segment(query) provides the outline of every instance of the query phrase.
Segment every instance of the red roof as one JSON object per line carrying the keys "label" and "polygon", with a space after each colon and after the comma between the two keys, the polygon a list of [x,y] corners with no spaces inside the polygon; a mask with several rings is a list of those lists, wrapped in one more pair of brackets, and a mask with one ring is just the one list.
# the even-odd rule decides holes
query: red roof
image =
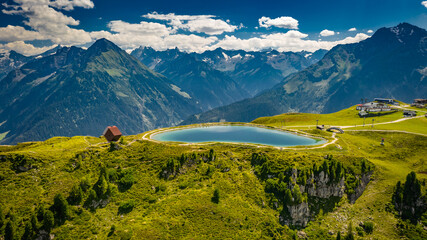
{"label": "red roof", "polygon": [[114,126],[110,127],[111,126],[107,127],[111,130],[114,135],[122,135],[122,134],[118,128],[119,127]]}
{"label": "red roof", "polygon": [[103,135],[108,141],[115,141],[119,140],[122,135],[122,134],[119,129],[115,126],[109,126],[104,130]]}

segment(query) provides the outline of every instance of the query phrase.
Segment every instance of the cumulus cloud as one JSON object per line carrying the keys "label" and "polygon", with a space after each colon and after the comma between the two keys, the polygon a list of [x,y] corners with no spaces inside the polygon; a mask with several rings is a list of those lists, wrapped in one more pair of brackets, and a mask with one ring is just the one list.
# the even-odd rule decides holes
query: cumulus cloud
{"label": "cumulus cloud", "polygon": [[41,40],[46,38],[38,32],[26,30],[24,27],[8,25],[9,26],[0,28],[0,41],[10,42],[17,41],[37,40]]}
{"label": "cumulus cloud", "polygon": [[339,44],[345,44],[359,42],[369,37],[367,34],[360,33],[353,37],[348,37],[338,41],[307,40],[308,35],[294,30],[292,30],[285,33],[266,34],[259,37],[255,37],[247,39],[236,38],[235,36],[227,36],[212,47],[213,48],[221,47],[225,49],[234,50],[242,49],[248,51],[258,51],[272,48],[281,51],[304,51],[302,50],[313,52],[319,49],[324,49],[329,50]]}
{"label": "cumulus cloud", "polygon": [[140,46],[149,46],[157,50],[164,50],[177,47],[181,50],[191,52],[201,52],[209,49],[209,46],[214,42],[218,40],[218,38],[213,36],[209,37],[204,37],[193,34],[188,35],[182,34],[175,34],[175,30],[162,24],[156,23],[142,22],[138,24],[133,24],[121,21],[113,21],[108,24],[110,29],[113,33],[106,31],[91,32],[90,34],[93,39],[105,38],[117,44],[123,49],[128,50],[136,48]]}
{"label": "cumulus cloud", "polygon": [[[154,12],[141,16],[146,19],[138,23],[130,23],[120,20],[110,21],[107,26],[109,31],[95,31],[89,32],[75,27],[79,25],[78,20],[66,15],[67,11],[71,11],[77,7],[88,9],[93,8],[95,4],[90,0],[13,0],[12,4],[4,4],[3,14],[18,15],[24,17],[23,26],[12,26],[0,27],[0,41],[8,43],[0,44],[0,49],[13,50],[26,55],[38,54],[52,48],[57,44],[66,45],[83,45],[100,38],[106,38],[112,41],[127,51],[142,46],[150,46],[157,50],[164,50],[177,47],[181,50],[189,52],[201,52],[221,47],[228,49],[239,49],[257,51],[272,48],[281,51],[314,51],[321,48],[329,49],[338,44],[357,42],[367,38],[367,34],[358,34],[354,37],[349,37],[340,41],[307,40],[308,35],[296,30],[291,30],[285,33],[264,34],[260,36],[243,39],[232,36],[219,37],[215,36],[228,32],[232,32],[244,27],[242,23],[237,26],[233,25],[227,20],[223,20],[213,15],[177,15],[173,13],[161,14]],[[273,19],[262,17],[259,21],[259,27],[275,27],[287,29],[298,29],[298,21],[290,17],[281,17]],[[49,40],[55,45],[43,47],[36,47],[28,42],[33,40]]]}
{"label": "cumulus cloud", "polygon": [[273,19],[266,17],[262,16],[259,20],[258,19],[260,27],[268,28],[273,26],[275,27],[287,29],[298,29],[298,20],[295,19],[291,17],[286,16],[280,17]]}
{"label": "cumulus cloud", "polygon": [[31,44],[28,44],[23,41],[17,41],[13,42],[10,42],[6,44],[0,44],[0,49],[13,50],[27,56],[36,55],[44,52],[55,47],[55,45],[45,47],[41,47],[39,48],[35,47]]}
{"label": "cumulus cloud", "polygon": [[422,1],[421,4],[425,7],[427,8],[427,1]]}
{"label": "cumulus cloud", "polygon": [[332,36],[335,35],[335,32],[330,30],[325,29],[320,32],[320,36],[324,37],[328,36]]}
{"label": "cumulus cloud", "polygon": [[354,27],[347,30],[351,32],[353,31],[357,31],[358,30]]}
{"label": "cumulus cloud", "polygon": [[[90,34],[83,30],[69,27],[79,25],[79,21],[71,17],[64,15],[60,10],[72,10],[76,7],[93,8],[94,6],[92,0],[12,0],[17,4],[13,5],[5,4],[6,9],[1,10],[3,13],[11,15],[21,15],[26,19],[23,23],[40,34],[46,39],[48,39],[55,43],[66,45],[74,45],[83,44],[91,41]],[[37,34],[33,34],[34,38],[24,40],[33,40],[38,39]]]}
{"label": "cumulus cloud", "polygon": [[373,33],[375,31],[371,30],[368,30],[367,33]]}
{"label": "cumulus cloud", "polygon": [[111,21],[108,23],[108,27],[109,27],[111,31],[123,34],[136,35],[148,35],[165,36],[175,31],[173,29],[162,24],[150,22],[141,21],[139,24],[133,24],[129,23],[119,20],[115,21]]}
{"label": "cumulus cloud", "polygon": [[160,14],[156,12],[152,12],[141,16],[148,19],[167,21],[167,24],[171,26],[175,29],[181,29],[186,30],[191,32],[204,33],[210,35],[219,35],[225,32],[232,32],[238,29],[240,27],[229,24],[229,21],[225,21],[220,19],[214,19],[217,17],[213,15],[175,15],[174,13],[164,14]]}

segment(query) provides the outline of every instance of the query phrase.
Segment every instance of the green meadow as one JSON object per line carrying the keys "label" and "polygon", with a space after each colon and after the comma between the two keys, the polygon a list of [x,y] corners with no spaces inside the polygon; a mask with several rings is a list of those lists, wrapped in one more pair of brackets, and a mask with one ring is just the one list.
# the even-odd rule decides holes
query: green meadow
{"label": "green meadow", "polygon": [[[22,143],[12,146],[0,146],[0,177],[1,235],[8,233],[6,222],[13,222],[16,240],[24,235],[34,238],[47,232],[56,239],[296,239],[300,238],[317,239],[336,239],[338,232],[344,237],[348,232],[350,222],[353,227],[353,236],[357,239],[426,239],[427,214],[423,215],[418,224],[401,221],[391,202],[394,189],[398,181],[404,182],[409,172],[414,171],[420,181],[424,183],[422,190],[425,194],[425,181],[427,177],[427,136],[401,132],[373,131],[369,130],[396,130],[427,134],[426,118],[417,118],[395,123],[344,129],[345,134],[336,134],[336,142],[320,148],[275,148],[246,145],[216,143],[187,145],[143,140],[145,133],[125,137],[115,144],[109,144],[101,137],[57,137],[41,142]],[[345,197],[331,204],[319,202],[321,210],[313,217],[305,228],[283,225],[278,220],[282,210],[274,205],[275,198],[268,190],[267,181],[259,171],[280,172],[284,169],[310,169],[314,164],[321,166],[326,156],[342,164],[348,169],[360,167],[360,159],[366,159],[373,172],[370,183],[353,205]],[[253,123],[267,126],[291,129],[294,125],[298,131],[333,140],[332,133],[313,129],[317,119],[320,124],[342,126],[358,125],[364,123],[353,107],[333,114],[287,114],[257,119]],[[271,169],[265,170],[253,163],[253,155],[267,156]],[[400,112],[375,117],[375,123],[394,121],[403,118]],[[64,215],[61,219],[57,206],[59,195],[67,199]],[[373,222],[373,232],[361,230],[360,223]],[[54,213],[53,227],[49,226],[48,214],[38,213],[50,211]],[[383,137],[386,144],[380,144]]]}

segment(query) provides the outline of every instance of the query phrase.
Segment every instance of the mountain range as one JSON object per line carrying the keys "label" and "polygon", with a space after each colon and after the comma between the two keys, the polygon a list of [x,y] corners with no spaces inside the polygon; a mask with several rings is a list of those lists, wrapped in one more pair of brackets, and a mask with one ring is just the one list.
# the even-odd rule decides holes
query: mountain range
{"label": "mountain range", "polygon": [[[192,84],[188,84],[188,82],[201,82],[203,85],[211,81],[210,76],[214,78],[222,78],[226,87],[230,83],[238,88],[241,94],[235,95],[234,88],[229,88],[222,90],[231,93],[233,102],[242,99],[242,96],[248,97],[252,97],[263,91],[272,87],[283,80],[288,75],[303,69],[315,63],[321,59],[327,51],[322,49],[313,53],[305,52],[279,52],[275,50],[255,52],[249,52],[241,50],[225,50],[221,48],[201,53],[188,53],[182,52],[177,49],[171,49],[163,51],[157,51],[149,47],[141,47],[134,50],[131,54],[153,70],[161,73],[168,77],[173,81],[183,82],[187,82],[187,86],[183,86],[185,90],[192,92],[200,90]],[[219,89],[215,89],[214,93],[225,94]],[[193,81],[186,81],[187,75],[191,77]],[[177,75],[177,66],[180,66],[179,73]],[[186,62],[182,62],[185,55]],[[210,74],[206,74],[207,70]]]}
{"label": "mountain range", "polygon": [[26,57],[15,52],[0,53],[1,73],[10,72],[0,80],[0,134],[8,133],[1,143],[7,144],[33,140],[43,140],[54,136],[99,135],[107,125],[118,125],[124,134],[135,134],[155,128],[202,122],[231,121],[249,121],[262,116],[269,116],[289,112],[329,113],[359,103],[360,99],[379,97],[393,98],[408,102],[415,98],[425,98],[427,94],[425,79],[427,75],[427,34],[425,30],[403,22],[395,27],[379,29],[372,37],[358,43],[336,46],[328,52],[321,50],[314,53],[302,52],[297,53],[270,51],[252,52],[218,49],[201,53],[188,53],[173,49],[158,51],[148,47],[135,49],[130,55],[106,39],[100,39],[86,50],[78,47],[58,47],[38,56]]}
{"label": "mountain range", "polygon": [[251,121],[262,116],[270,116],[288,112],[331,113],[352,105],[359,103],[361,98],[372,99],[376,97],[392,98],[407,102],[411,102],[415,98],[425,98],[427,94],[427,87],[425,80],[427,73],[427,31],[406,23],[402,23],[397,26],[388,28],[382,28],[376,31],[372,37],[358,43],[339,45],[330,50],[320,61],[301,71],[290,75],[271,89],[257,96],[247,99],[200,114],[194,115],[181,124],[186,124],[202,122],[231,121]]}
{"label": "mountain range", "polygon": [[86,135],[99,136],[107,125],[117,125],[126,134],[142,132],[150,129],[178,124],[183,118],[200,111],[195,105],[193,100],[186,97],[174,88],[169,80],[160,74],[154,72],[108,40],[100,39],[86,50],[75,47],[67,47],[61,48],[54,54],[35,59],[12,71],[0,81],[0,123],[0,132],[9,132],[2,143],[14,143],[32,140],[41,140],[56,136],[63,136]]}

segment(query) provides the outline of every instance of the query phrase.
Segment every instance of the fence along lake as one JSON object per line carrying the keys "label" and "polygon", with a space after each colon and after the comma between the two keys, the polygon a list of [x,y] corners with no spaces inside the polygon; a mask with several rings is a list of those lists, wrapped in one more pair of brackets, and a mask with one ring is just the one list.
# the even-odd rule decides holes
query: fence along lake
{"label": "fence along lake", "polygon": [[206,127],[200,127],[180,129],[158,133],[151,136],[152,140],[191,143],[218,142],[235,143],[247,143],[267,145],[278,147],[284,147],[306,145],[315,145],[325,143],[325,140],[311,138],[283,131],[249,126],[210,126]]}

